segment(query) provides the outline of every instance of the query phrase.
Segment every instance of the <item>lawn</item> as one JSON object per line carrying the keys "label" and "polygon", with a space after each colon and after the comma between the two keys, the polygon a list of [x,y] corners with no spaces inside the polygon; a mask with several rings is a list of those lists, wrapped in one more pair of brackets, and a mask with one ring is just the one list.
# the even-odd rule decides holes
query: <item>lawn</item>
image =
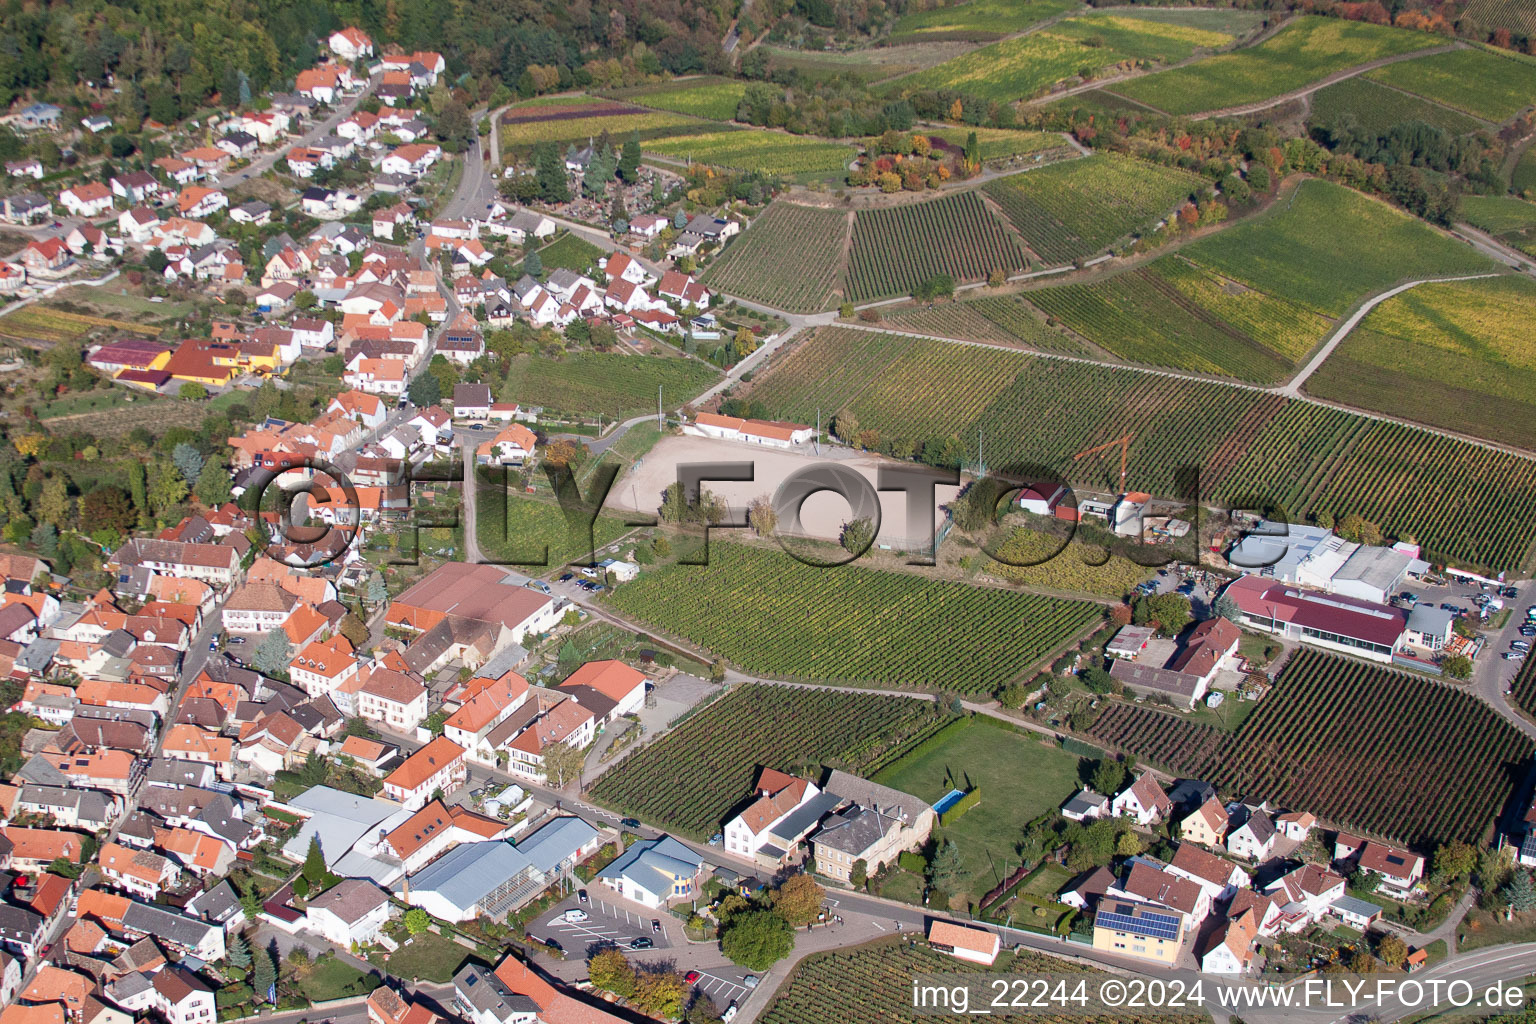
{"label": "lawn", "polygon": [[1057,894],[1076,876],[1064,866],[1051,862],[1043,864],[1028,876],[1018,891],[1046,899],[1054,900]]}
{"label": "lawn", "polygon": [[1525,276],[1505,276],[1461,282],[1423,284],[1378,305],[1342,343],[1304,387],[1311,394],[1528,448],[1536,447],[1536,345],[1529,327],[1536,315],[1536,282]]}
{"label": "lawn", "polygon": [[1329,316],[1342,316],[1355,304],[1405,279],[1485,272],[1497,266],[1470,248],[1433,230],[1422,222],[1343,186],[1317,180],[1307,180],[1288,203],[1278,205],[1270,215],[1242,223],[1183,249],[1183,256],[1251,287]]}
{"label": "lawn", "polygon": [[382,985],[382,979],[372,974],[366,974],[337,957],[318,963],[302,980],[303,993],[313,1002],[365,995]]}
{"label": "lawn", "polygon": [[659,386],[664,407],[674,409],[720,380],[720,373],[702,361],[682,357],[582,352],[556,360],[540,356],[516,356],[502,391],[504,400],[545,407],[548,411],[579,416],[604,416],[610,419],[656,410]]}
{"label": "lawn", "polygon": [[1461,49],[1393,64],[1368,72],[1365,77],[1489,121],[1502,122],[1509,120],[1536,102],[1536,63],[1516,55],[1505,55],[1493,50]]}
{"label": "lawn", "polygon": [[1079,788],[1079,758],[1034,734],[1016,731],[990,718],[974,717],[955,724],[876,776],[875,781],[932,803],[953,788],[981,787],[981,802],[937,834],[954,840],[960,848],[968,895],[976,901],[1017,867],[1016,846],[1026,823],[1056,807]]}
{"label": "lawn", "polygon": [[597,260],[605,255],[604,250],[571,232],[567,232],[538,250],[544,274],[561,267],[586,275],[597,271]]}
{"label": "lawn", "polygon": [[[529,572],[537,572],[540,566],[556,567],[574,562],[586,563],[593,551],[587,547],[589,536],[579,530],[573,533],[559,507],[550,502],[533,498],[508,496],[501,488],[481,482],[476,492],[478,541],[485,558],[526,567]],[[621,519],[601,514],[592,525],[590,541],[598,550],[628,532]]]}
{"label": "lawn", "polygon": [[1112,86],[1112,91],[1172,114],[1187,114],[1258,102],[1296,90],[1337,72],[1382,58],[1405,54],[1444,44],[1440,38],[1412,31],[1360,22],[1304,16],[1258,45]]}
{"label": "lawn", "polygon": [[404,942],[397,951],[389,955],[387,964],[383,962],[381,954],[372,954],[370,960],[387,969],[389,974],[402,980],[410,979],[413,984],[419,981],[428,981],[440,984],[448,984],[461,965],[474,953],[447,936],[424,932]]}

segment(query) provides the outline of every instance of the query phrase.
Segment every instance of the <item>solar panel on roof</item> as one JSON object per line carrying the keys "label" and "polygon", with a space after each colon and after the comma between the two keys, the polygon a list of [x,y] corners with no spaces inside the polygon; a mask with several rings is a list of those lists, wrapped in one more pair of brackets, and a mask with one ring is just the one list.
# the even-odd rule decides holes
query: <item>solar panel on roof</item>
{"label": "solar panel on roof", "polygon": [[1095,919],[1097,924],[1120,931],[1134,932],[1156,938],[1174,940],[1178,937],[1179,919],[1169,915],[1144,912],[1137,916],[1112,912],[1100,911]]}

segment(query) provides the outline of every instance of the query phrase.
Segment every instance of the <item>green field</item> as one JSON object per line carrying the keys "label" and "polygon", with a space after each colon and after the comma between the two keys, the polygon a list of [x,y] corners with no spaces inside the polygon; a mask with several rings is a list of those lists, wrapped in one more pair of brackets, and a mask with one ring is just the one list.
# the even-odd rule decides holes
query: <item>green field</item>
{"label": "green field", "polygon": [[1505,196],[1488,196],[1468,195],[1461,198],[1459,211],[1462,218],[1475,227],[1492,234],[1522,231],[1536,227],[1536,203]]}
{"label": "green field", "polygon": [[1049,264],[1058,264],[1092,255],[1126,235],[1146,227],[1166,215],[1202,186],[1202,180],[1187,172],[1110,153],[1059,163],[993,180],[984,187],[1034,251]]}
{"label": "green field", "polygon": [[858,153],[851,146],[810,136],[801,136],[759,129],[721,131],[653,141],[645,145],[645,151],[675,160],[709,164],[745,171],[759,171],[774,175],[820,174],[843,171]]}
{"label": "green field", "polygon": [[1379,135],[1404,122],[1419,121],[1440,128],[1453,136],[1466,134],[1482,127],[1476,119],[1440,105],[1411,96],[1359,76],[1347,79],[1319,90],[1312,95],[1310,122],[1319,125],[1336,126],[1348,116],[1362,129]]}
{"label": "green field", "polygon": [[894,46],[850,51],[791,50],[764,44],[761,48],[770,55],[770,68],[776,71],[792,70],[813,80],[826,80],[840,76],[847,76],[863,82],[870,82],[911,73],[939,62],[950,55],[943,48],[920,42],[913,45]]}
{"label": "green field", "polygon": [[1108,68],[1181,60],[1204,48],[1216,48],[1234,41],[1228,33],[1169,22],[1102,14],[1069,19],[1027,35],[1002,40],[896,81],[901,90],[950,89],[988,100],[1004,102],[1030,98],[1065,79],[1074,79],[1088,69],[1095,75]]}
{"label": "green field", "polygon": [[1536,103],[1536,63],[1518,56],[1480,49],[1461,49],[1397,63],[1367,72],[1367,78],[1425,98],[1488,121],[1505,122]]}
{"label": "green field", "polygon": [[991,341],[1007,344],[1016,342],[1036,349],[1082,354],[1085,350],[1071,335],[1058,328],[1048,326],[1035,308],[1019,295],[1001,295],[934,304],[920,304],[907,307],[885,307],[881,322],[901,330],[967,340]]}
{"label": "green field", "polygon": [[1079,0],[970,0],[970,2],[937,6],[929,10],[911,11],[897,19],[888,41],[893,43],[953,39],[981,41],[1021,31],[1048,18],[1079,8]]}
{"label": "green field", "polygon": [[1536,321],[1536,282],[1522,275],[1419,286],[1376,307],[1305,384],[1308,393],[1526,448],[1536,448],[1536,343],[1529,326]]}
{"label": "green field", "polygon": [[1144,266],[1089,283],[1042,288],[1025,293],[1030,302],[1086,339],[1128,361],[1267,383],[1283,379],[1325,334],[1330,321],[1302,307],[1219,277],[1175,254]]}
{"label": "green field", "polygon": [[619,518],[602,514],[593,522],[590,536],[583,533],[572,533],[560,508],[552,502],[509,495],[504,487],[482,481],[477,486],[476,540],[486,560],[528,566],[531,573],[541,566],[556,567],[574,562],[588,563],[594,551],[616,540],[628,531]]}
{"label": "green field", "polygon": [[[841,281],[843,256],[848,230],[848,215],[843,211],[804,206],[781,201],[771,204],[742,235],[729,242],[724,251],[713,260],[701,278],[706,284],[727,294],[797,313],[814,313],[826,308]],[[784,253],[796,253],[795,260],[785,260]]]}
{"label": "green field", "polygon": [[658,386],[662,386],[662,401],[669,409],[681,405],[720,380],[719,371],[698,360],[660,356],[643,356],[608,353],[578,353],[556,360],[540,356],[517,356],[501,392],[504,400],[545,407],[548,411],[581,416],[603,415],[611,419],[655,410]]}
{"label": "green field", "polygon": [[714,540],[709,546],[709,565],[672,564],[656,567],[615,591],[609,599],[620,612],[714,652],[746,672],[770,676],[913,689],[946,689],[968,693],[990,693],[1047,657],[1101,617],[1099,606],[936,580],[918,575],[875,570],[855,564],[832,569],[810,566],[782,552]]}
{"label": "green field", "polygon": [[1513,169],[1511,177],[1511,191],[1529,199],[1536,199],[1536,143],[1526,147]]}
{"label": "green field", "polygon": [[1035,357],[1024,352],[894,336],[826,327],[781,353],[769,371],[753,381],[751,394],[776,418],[810,422],[820,410],[825,423],[845,410],[855,412],[861,429],[873,431],[881,447],[910,451],[912,443],[958,435],[968,464],[975,464],[977,432],[985,434],[988,466],[1045,466],[1081,486],[1104,490],[1119,486],[1114,455],[1074,461],[1073,454],[1130,433],[1129,485],[1159,495],[1180,494],[1181,467],[1198,467],[1201,500],[1255,507],[1271,502],[1297,518],[1313,512],[1357,513],[1379,524],[1388,536],[1417,538],[1431,557],[1498,571],[1526,565],[1536,530],[1536,461],[1401,425],[1221,383],[1166,377],[1127,369]]}
{"label": "green field", "polygon": [[746,85],[745,81],[713,77],[704,77],[674,81],[640,89],[624,91],[615,95],[619,98],[645,106],[717,121],[733,121]]}
{"label": "green field", "polygon": [[1027,259],[1017,241],[974,191],[966,191],[898,206],[858,210],[855,214],[844,291],[850,301],[859,302],[912,293],[921,283],[937,275],[948,275],[957,283],[984,280],[996,270],[1008,275],[1024,267]]}
{"label": "green field", "polygon": [[1469,195],[1462,198],[1459,209],[1460,215],[1467,223],[1497,237],[1501,242],[1529,255],[1536,255],[1536,203],[1508,196],[1477,196]]}
{"label": "green field", "polygon": [[570,269],[584,275],[590,275],[598,271],[597,260],[607,255],[604,250],[573,233],[568,232],[538,250],[544,273],[560,268]]}
{"label": "green field", "polygon": [[979,785],[982,795],[979,803],[939,832],[959,845],[966,884],[959,890],[977,901],[1006,876],[1017,861],[1014,849],[1027,823],[1058,806],[1079,788],[1079,758],[1038,734],[1017,731],[988,717],[972,717],[953,724],[875,777],[874,781],[920,798],[931,805],[952,788],[968,790]]}
{"label": "green field", "polygon": [[590,791],[595,802],[701,842],[722,828],[734,808],[749,798],[760,768],[769,767],[819,782],[828,766],[867,777],[943,727],[950,719],[929,702],[900,697],[746,683],[737,685],[653,742],[646,743],[605,771]]}
{"label": "green field", "polygon": [[1183,256],[1249,286],[1328,316],[1341,316],[1363,299],[1409,279],[1483,272],[1495,265],[1470,247],[1442,235],[1420,221],[1343,186],[1308,179],[1289,203],[1278,204],[1270,215],[1239,224],[1182,249]]}
{"label": "green field", "polygon": [[1431,35],[1367,23],[1308,16],[1302,17],[1258,45],[1112,86],[1110,90],[1171,114],[1190,114],[1267,100],[1304,87],[1337,72],[1372,61],[1442,45],[1444,41]]}

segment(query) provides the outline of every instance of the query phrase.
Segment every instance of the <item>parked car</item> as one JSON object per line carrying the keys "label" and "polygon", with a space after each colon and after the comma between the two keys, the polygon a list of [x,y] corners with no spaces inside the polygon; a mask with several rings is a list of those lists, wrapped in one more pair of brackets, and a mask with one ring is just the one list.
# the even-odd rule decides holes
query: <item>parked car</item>
{"label": "parked car", "polygon": [[708,845],[713,846],[719,846],[723,841],[723,833],[718,832],[712,835],[708,841]]}
{"label": "parked car", "polygon": [[689,970],[685,976],[685,983],[691,985],[697,982],[701,976],[700,972],[696,970]]}
{"label": "parked car", "polygon": [[574,574],[568,572],[563,574],[559,577],[558,582],[564,583],[568,582],[574,578]]}
{"label": "parked car", "polygon": [[209,641],[209,653],[217,652],[218,648],[218,642],[216,638]]}
{"label": "parked car", "polygon": [[653,933],[658,934],[662,932],[662,927],[660,919],[653,919],[651,923]]}
{"label": "parked car", "polygon": [[722,1015],[721,1020],[724,1024],[730,1024],[738,1014],[739,1010],[737,1002],[733,1000]]}
{"label": "parked car", "polygon": [[759,980],[757,976],[749,974],[744,977],[741,984],[748,989],[754,989],[757,987]]}
{"label": "parked car", "polygon": [[1456,606],[1448,602],[1442,602],[1438,605],[1440,609],[1454,612],[1456,610]]}
{"label": "parked car", "polygon": [[1524,652],[1514,651],[1501,653],[1501,659],[1508,661],[1516,661],[1521,660],[1525,656]]}
{"label": "parked car", "polygon": [[577,892],[579,902],[585,904],[589,902],[588,890],[582,889]]}
{"label": "parked car", "polygon": [[240,636],[230,636],[227,642],[231,644],[244,644],[246,641],[244,637]]}
{"label": "parked car", "polygon": [[1419,598],[1411,592],[1404,592],[1400,594],[1399,599],[1402,603],[1410,607],[1415,606],[1418,602]]}
{"label": "parked car", "polygon": [[1521,636],[1529,637],[1536,636],[1536,625],[1527,624],[1520,627],[1519,632]]}
{"label": "parked car", "polygon": [[641,828],[641,823],[636,819],[632,817],[621,818],[620,824],[622,828],[634,830]]}
{"label": "parked car", "polygon": [[586,911],[578,908],[573,908],[566,911],[562,916],[564,921],[568,923],[581,923],[589,920],[589,916]]}
{"label": "parked car", "polygon": [[1512,586],[1505,586],[1500,591],[1500,596],[1506,599],[1514,599],[1518,597],[1518,591],[1516,587]]}
{"label": "parked car", "polygon": [[638,936],[631,940],[628,947],[632,950],[644,950],[653,949],[655,946],[654,940],[647,936]]}

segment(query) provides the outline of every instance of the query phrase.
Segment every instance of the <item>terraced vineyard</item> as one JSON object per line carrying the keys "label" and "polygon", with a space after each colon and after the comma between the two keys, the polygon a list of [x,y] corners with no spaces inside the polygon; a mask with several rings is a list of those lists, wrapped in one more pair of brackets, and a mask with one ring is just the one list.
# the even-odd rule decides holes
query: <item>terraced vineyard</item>
{"label": "terraced vineyard", "polygon": [[1536,63],[1516,55],[1481,49],[1462,49],[1427,56],[1375,69],[1366,73],[1365,77],[1492,122],[1505,122],[1536,103]]}
{"label": "terraced vineyard", "polygon": [[748,673],[889,687],[987,693],[1033,666],[1100,618],[1099,606],[936,580],[912,574],[872,570],[855,564],[831,571],[810,566],[782,552],[717,541],[710,545],[708,566],[672,564],[654,568],[614,592],[609,600],[623,613],[716,653]]}
{"label": "terraced vineyard", "polygon": [[[1106,490],[1117,486],[1118,464],[1112,457],[1074,461],[1072,454],[1130,432],[1129,475],[1132,486],[1161,495],[1180,495],[1183,467],[1198,468],[1202,501],[1253,508],[1272,501],[1298,518],[1315,511],[1362,514],[1392,536],[1417,538],[1430,557],[1497,572],[1526,565],[1536,531],[1536,461],[1397,424],[1225,384],[1172,378],[1131,370],[1030,356],[1026,353],[905,338],[843,328],[824,328],[780,357],[752,386],[751,398],[762,401],[774,417],[809,422],[820,412],[824,423],[846,408],[883,438],[922,440],[956,434],[974,463],[978,430],[984,433],[989,466],[1038,465],[1062,473],[1079,485]],[[891,387],[899,372],[903,390]]]}
{"label": "terraced vineyard", "polygon": [[1245,799],[1269,799],[1283,806],[1307,808],[1330,824],[1357,828],[1427,849],[1446,840],[1482,841],[1523,775],[1532,753],[1532,743],[1484,703],[1465,691],[1418,676],[1302,648],[1291,658],[1268,695],[1234,733],[1188,723],[1176,716],[1114,701],[1108,704],[1088,732],[1098,741],[1130,751],[1170,771],[1202,778]]}
{"label": "terraced vineyard", "polygon": [[1527,658],[1522,663],[1511,688],[1511,695],[1515,704],[1529,715],[1536,715],[1536,659]]}
{"label": "terraced vineyard", "polygon": [[816,138],[755,129],[719,131],[655,140],[644,145],[644,151],[677,160],[684,160],[746,171],[755,171],[784,176],[842,171],[857,154],[851,146]]}
{"label": "terraced vineyard", "polygon": [[1299,18],[1257,46],[1213,56],[1179,68],[1166,70],[1138,79],[1114,84],[1109,90],[1171,114],[1192,114],[1262,101],[1297,90],[1339,71],[1387,57],[1406,54],[1442,45],[1445,41],[1432,35],[1362,22],[1308,16]]}
{"label": "terraced vineyard", "polygon": [[620,98],[650,107],[717,121],[733,121],[746,86],[745,81],[712,77],[679,80],[615,94]]}
{"label": "terraced vineyard", "polygon": [[[992,966],[977,965],[934,950],[923,944],[912,944],[892,938],[833,952],[812,954],[797,965],[759,1019],[764,1024],[889,1024],[914,1020],[911,990],[914,977],[966,974],[998,979],[987,982],[986,992],[996,992],[990,985],[1003,983],[1001,979],[1024,975],[1099,974],[1073,962],[1025,950],[1002,954]],[[1085,1018],[1068,1014],[998,1012],[985,1019],[1014,1024],[1063,1024]],[[1202,1017],[1161,1015],[1155,1017],[1118,1011],[1112,1016],[1120,1024],[1147,1024],[1154,1019],[1171,1024],[1199,1024]]]}
{"label": "terraced vineyard", "polygon": [[1268,383],[1287,377],[1301,357],[1322,339],[1330,321],[1290,303],[1220,279],[1179,256],[1169,256],[1137,269],[1087,284],[1053,287],[1027,292],[1030,301],[1089,340],[1128,361]]}
{"label": "terraced vineyard", "polygon": [[719,381],[722,375],[710,365],[694,359],[598,353],[577,353],[558,360],[535,356],[517,356],[502,391],[503,400],[542,406],[553,412],[580,415],[603,415],[611,418],[655,409],[658,385],[663,388],[663,398],[669,408],[687,401]]}
{"label": "terraced vineyard", "polygon": [[1094,14],[1062,21],[1031,33],[997,42],[898,80],[896,86],[903,90],[950,89],[986,100],[1008,102],[1036,95],[1063,80],[1076,78],[1085,69],[1131,68],[1148,63],[1183,60],[1200,49],[1215,49],[1234,41],[1232,33],[1179,23],[1108,14]]}
{"label": "terraced vineyard", "polygon": [[162,334],[165,328],[148,326],[128,321],[75,313],[35,304],[11,312],[0,318],[0,337],[30,345],[49,345],[80,340],[95,330],[107,329],[127,335],[154,338]]}
{"label": "terraced vineyard", "polygon": [[509,108],[501,119],[501,144],[511,149],[525,150],[546,141],[561,145],[586,141],[607,132],[620,143],[635,131],[644,139],[660,136],[712,130],[719,127],[708,122],[676,113],[650,110],[635,105],[587,96],[573,97],[554,97],[541,101],[532,101]]}
{"label": "terraced vineyard", "polygon": [[887,45],[914,42],[930,42],[954,39],[982,41],[1021,31],[1046,19],[1079,7],[1078,0],[969,0],[967,2],[906,13],[897,20],[887,41]]}
{"label": "terraced vineyard", "polygon": [[1485,272],[1499,267],[1468,246],[1436,232],[1426,224],[1345,187],[1314,179],[1305,181],[1288,204],[1269,215],[1238,224],[1180,250],[1184,256],[1231,279],[1327,316],[1340,317],[1358,302],[1405,280]]}
{"label": "terraced vineyard", "polygon": [[[940,198],[892,207],[861,210],[855,214],[845,288],[848,299],[858,302],[911,293],[920,283],[936,275],[949,275],[957,282],[983,280],[993,271],[1015,272],[1027,264],[1022,248],[975,192],[965,191]],[[792,261],[797,268],[801,259]]]}
{"label": "terraced vineyard", "polygon": [[1319,90],[1312,95],[1310,123],[1322,125],[1336,125],[1346,117],[1352,118],[1362,130],[1382,135],[1396,125],[1409,121],[1420,121],[1442,129],[1451,135],[1461,135],[1477,130],[1481,125],[1473,118],[1443,106],[1405,94],[1360,76],[1347,79]]}
{"label": "terraced vineyard", "polygon": [[[841,280],[843,254],[848,234],[847,215],[841,211],[803,206],[781,201],[771,204],[741,236],[730,242],[704,273],[703,281],[716,290],[792,312],[809,313],[825,310]],[[787,253],[795,253],[795,259],[785,259]]]}
{"label": "terraced vineyard", "polygon": [[1536,450],[1536,346],[1532,342],[1529,325],[1536,320],[1536,283],[1521,275],[1419,286],[1380,304],[1346,337],[1304,387],[1311,394]]}
{"label": "terraced vineyard", "polygon": [[1033,307],[1019,295],[1002,295],[930,305],[924,304],[884,312],[882,323],[903,330],[969,340],[992,341],[1002,343],[1020,342],[1032,348],[1078,354],[1084,351],[1083,347],[1066,332],[1047,326]]}
{"label": "terraced vineyard", "polygon": [[1019,156],[1036,156],[1043,160],[1075,156],[1077,152],[1059,133],[982,128],[926,129],[930,141],[939,140],[944,144],[938,148],[962,149],[972,131],[976,134],[983,163]]}
{"label": "terraced vineyard", "polygon": [[1201,187],[1201,179],[1187,172],[1108,153],[1020,173],[992,181],[984,187],[1033,250],[1048,263],[1057,264],[1092,255],[1131,232],[1147,227],[1170,212]]}
{"label": "terraced vineyard", "polygon": [[591,789],[595,802],[701,842],[721,828],[730,810],[751,794],[751,787],[761,766],[818,778],[824,765],[869,777],[948,723],[927,704],[907,698],[745,683],[703,708],[655,742],[643,746],[608,768]]}

